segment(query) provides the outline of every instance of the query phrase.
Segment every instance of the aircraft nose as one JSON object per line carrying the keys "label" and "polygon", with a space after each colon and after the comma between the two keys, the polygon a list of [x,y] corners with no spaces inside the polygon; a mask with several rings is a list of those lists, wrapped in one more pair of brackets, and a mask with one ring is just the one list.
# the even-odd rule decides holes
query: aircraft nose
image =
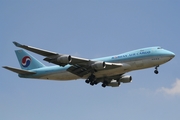
{"label": "aircraft nose", "polygon": [[175,56],[175,55],[172,51],[171,57],[174,58]]}
{"label": "aircraft nose", "polygon": [[173,52],[169,51],[167,51],[166,54],[166,56],[170,57],[171,59],[175,57],[175,54]]}

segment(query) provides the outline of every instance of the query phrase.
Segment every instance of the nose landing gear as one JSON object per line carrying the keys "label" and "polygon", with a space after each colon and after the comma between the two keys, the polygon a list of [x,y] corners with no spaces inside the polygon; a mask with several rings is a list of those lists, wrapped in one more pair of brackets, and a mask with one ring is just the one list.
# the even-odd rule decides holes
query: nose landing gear
{"label": "nose landing gear", "polygon": [[157,74],[159,73],[158,69],[159,65],[155,67],[154,73]]}

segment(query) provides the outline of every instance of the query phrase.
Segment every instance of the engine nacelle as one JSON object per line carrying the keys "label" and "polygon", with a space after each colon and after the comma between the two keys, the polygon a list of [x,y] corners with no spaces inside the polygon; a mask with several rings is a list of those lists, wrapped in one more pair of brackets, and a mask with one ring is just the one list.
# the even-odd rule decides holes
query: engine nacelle
{"label": "engine nacelle", "polygon": [[108,86],[115,87],[119,87],[120,83],[120,82],[115,81],[117,80],[112,80],[108,85]]}
{"label": "engine nacelle", "polygon": [[70,55],[63,55],[57,58],[57,62],[65,64],[69,64],[72,60]]}
{"label": "engine nacelle", "polygon": [[106,66],[105,62],[101,61],[103,62],[99,61],[101,62],[96,62],[90,66],[93,68],[96,69],[102,69],[106,68]]}
{"label": "engine nacelle", "polygon": [[119,82],[128,83],[132,81],[132,77],[129,75],[125,75],[127,76],[122,76],[119,80]]}

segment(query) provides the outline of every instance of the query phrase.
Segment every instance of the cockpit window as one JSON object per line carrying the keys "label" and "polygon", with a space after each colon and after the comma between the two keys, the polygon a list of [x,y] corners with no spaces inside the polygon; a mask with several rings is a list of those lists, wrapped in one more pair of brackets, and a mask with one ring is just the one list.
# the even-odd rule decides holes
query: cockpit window
{"label": "cockpit window", "polygon": [[160,47],[156,48],[159,49],[163,49]]}

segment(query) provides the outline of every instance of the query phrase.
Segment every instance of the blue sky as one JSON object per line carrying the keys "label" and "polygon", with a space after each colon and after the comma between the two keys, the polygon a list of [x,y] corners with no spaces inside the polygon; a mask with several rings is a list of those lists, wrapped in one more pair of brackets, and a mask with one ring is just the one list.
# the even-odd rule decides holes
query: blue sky
{"label": "blue sky", "polygon": [[[113,119],[124,119],[129,120],[133,119],[160,120],[160,119],[167,120],[171,119],[175,120],[179,120],[180,102],[180,87],[179,64],[180,59],[179,55],[180,23],[180,1],[170,1],[166,0],[154,1],[141,0],[135,1],[134,0],[104,1],[49,1],[28,1],[0,0],[0,34],[1,66],[7,65],[20,68],[14,52],[17,48],[12,44],[12,41],[17,41],[21,43],[61,53],[74,55],[86,58],[93,58],[113,55],[144,47],[155,46],[160,46],[173,52],[177,55],[173,60],[164,65],[160,66],[158,75],[153,74],[154,68],[131,72],[126,74],[132,75],[133,79],[132,83],[124,84],[117,88],[106,87],[105,89],[98,85],[93,87],[87,84],[82,80],[64,82],[40,80],[24,79],[19,78],[16,74],[1,68],[0,71],[1,75],[0,86],[0,119],[5,120],[10,120],[14,119],[21,120],[38,120],[61,119],[72,120],[77,119],[97,120],[102,119],[106,120]],[[43,61],[43,57],[32,53],[31,54],[48,66],[53,65]]]}

